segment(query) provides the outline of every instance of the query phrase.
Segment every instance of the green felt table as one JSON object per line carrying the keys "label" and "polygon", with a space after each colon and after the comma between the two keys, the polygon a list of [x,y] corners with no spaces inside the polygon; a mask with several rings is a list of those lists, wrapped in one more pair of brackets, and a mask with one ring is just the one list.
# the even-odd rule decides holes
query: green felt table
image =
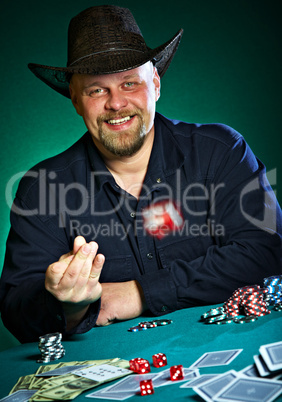
{"label": "green felt table", "polygon": [[[253,356],[259,353],[259,347],[263,344],[280,341],[282,333],[282,312],[273,311],[269,315],[261,317],[255,322],[246,324],[207,325],[200,321],[201,315],[213,306],[205,306],[181,310],[162,317],[172,319],[172,324],[139,332],[128,332],[129,327],[137,324],[148,317],[137,318],[129,321],[116,323],[106,327],[95,328],[85,334],[74,336],[63,343],[67,354],[59,361],[77,361],[103,359],[118,357],[129,360],[136,357],[142,357],[152,362],[152,355],[156,353],[165,353],[168,360],[168,366],[181,364],[185,367],[190,367],[203,353],[208,352],[239,348],[244,350],[228,365],[215,367],[200,368],[200,374],[215,373],[222,373],[231,369],[238,371],[253,363]],[[19,377],[34,373],[40,365],[36,361],[39,354],[37,342],[17,346],[0,353],[0,398],[7,395]],[[142,397],[153,402],[159,400],[185,401],[190,400],[199,402],[200,398],[192,389],[180,388],[180,383],[176,382],[168,386],[156,388],[154,395]],[[90,401],[84,397],[95,389],[84,392],[74,401]],[[137,395],[127,400],[140,400],[141,396]],[[152,367],[153,373],[163,370]],[[282,401],[282,396],[277,399]]]}

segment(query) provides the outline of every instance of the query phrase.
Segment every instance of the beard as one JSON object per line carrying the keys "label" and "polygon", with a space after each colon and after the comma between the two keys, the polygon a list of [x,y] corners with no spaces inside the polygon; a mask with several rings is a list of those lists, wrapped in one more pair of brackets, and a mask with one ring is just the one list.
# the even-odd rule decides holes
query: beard
{"label": "beard", "polygon": [[[138,110],[130,111],[126,112],[125,110],[122,114],[115,115],[117,114],[109,113],[98,117],[97,121],[99,130],[98,131],[100,141],[104,148],[113,154],[120,157],[125,156],[131,156],[135,154],[143,145],[146,137],[146,128],[144,120],[142,113]],[[128,116],[136,116],[134,117],[137,121],[137,125],[129,129],[116,132],[109,129],[103,125],[104,122],[110,120],[117,118],[122,118]]]}

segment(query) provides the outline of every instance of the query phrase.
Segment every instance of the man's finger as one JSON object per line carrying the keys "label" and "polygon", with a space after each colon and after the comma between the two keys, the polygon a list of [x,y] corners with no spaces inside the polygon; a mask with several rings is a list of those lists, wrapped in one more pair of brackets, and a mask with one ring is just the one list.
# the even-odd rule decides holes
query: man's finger
{"label": "man's finger", "polygon": [[103,254],[99,254],[95,257],[89,276],[89,280],[95,280],[99,279],[103,266],[105,259],[104,255]]}
{"label": "man's finger", "polygon": [[[79,279],[84,279],[87,282],[91,271],[92,265],[95,259],[97,252],[98,248],[98,244],[95,242],[90,242],[89,244],[90,248],[90,252],[82,268],[81,269],[79,276]],[[80,285],[83,285],[83,283],[81,283],[81,280],[80,281]]]}
{"label": "man's finger", "polygon": [[58,286],[62,279],[69,265],[73,258],[73,257],[74,256],[70,255],[65,258],[54,263],[49,266],[46,272],[45,280],[45,284],[49,287],[54,287]]}
{"label": "man's finger", "polygon": [[82,236],[77,236],[74,241],[73,250],[73,254],[76,254],[81,247],[85,244],[86,244],[86,241],[84,237]]}
{"label": "man's finger", "polygon": [[82,246],[74,256],[71,262],[67,268],[61,281],[61,285],[66,289],[69,289],[74,287],[78,277],[86,261],[87,260],[91,250],[91,246],[87,243]]}
{"label": "man's finger", "polygon": [[74,241],[73,250],[61,256],[59,260],[60,261],[68,257],[68,256],[76,254],[79,249],[80,249],[82,245],[86,243],[86,242],[83,236],[77,236]]}

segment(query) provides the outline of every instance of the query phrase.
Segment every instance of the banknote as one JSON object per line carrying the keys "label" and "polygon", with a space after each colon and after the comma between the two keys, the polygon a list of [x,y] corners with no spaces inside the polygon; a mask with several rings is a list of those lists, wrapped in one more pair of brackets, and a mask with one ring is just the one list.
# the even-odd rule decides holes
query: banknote
{"label": "banknote", "polygon": [[15,392],[20,390],[29,389],[29,387],[34,377],[34,374],[30,374],[32,375],[28,375],[20,377],[17,382],[12,389],[9,394],[9,395]]}
{"label": "banknote", "polygon": [[[76,370],[85,367],[93,367],[97,366],[110,365],[114,367],[129,369],[129,361],[118,358],[112,359],[94,360],[75,362],[60,363],[55,365],[43,366],[38,369],[33,378],[30,378],[32,389],[37,389],[37,392],[30,398],[29,402],[40,402],[56,400],[71,400],[73,399],[86,390],[96,387],[106,381],[95,381],[91,379],[72,374],[72,371],[61,375],[57,373],[63,372],[61,368],[75,366]],[[45,376],[50,372],[50,377]]]}

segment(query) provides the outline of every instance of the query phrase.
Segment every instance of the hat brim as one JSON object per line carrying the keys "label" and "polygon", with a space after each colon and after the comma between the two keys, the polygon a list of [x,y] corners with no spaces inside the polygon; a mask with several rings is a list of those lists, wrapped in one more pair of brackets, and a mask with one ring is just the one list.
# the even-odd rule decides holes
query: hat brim
{"label": "hat brim", "polygon": [[162,77],[171,63],[179,44],[184,30],[180,29],[174,36],[174,37],[164,44],[154,49],[147,48],[147,52],[142,52],[126,49],[99,53],[88,56],[79,61],[74,65],[67,67],[55,67],[32,63],[28,64],[29,69],[41,80],[50,87],[66,97],[70,98],[69,87],[69,79],[72,74],[86,74],[101,75],[121,72],[136,68],[149,61],[153,61],[158,70],[160,77]]}

